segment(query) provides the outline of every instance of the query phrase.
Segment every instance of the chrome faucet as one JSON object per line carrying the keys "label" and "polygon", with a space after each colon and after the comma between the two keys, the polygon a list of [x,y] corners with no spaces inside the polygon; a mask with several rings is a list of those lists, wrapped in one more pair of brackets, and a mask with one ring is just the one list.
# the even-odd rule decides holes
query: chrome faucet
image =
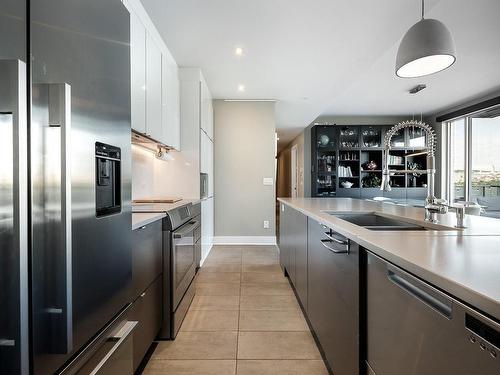
{"label": "chrome faucet", "polygon": [[[390,180],[390,175],[396,173],[408,174],[413,173],[427,174],[427,196],[425,202],[425,221],[437,223],[437,214],[444,214],[448,212],[448,205],[446,200],[436,198],[435,193],[435,172],[436,174],[435,162],[436,136],[434,130],[427,124],[421,121],[416,121],[412,120],[402,122],[392,127],[385,136],[384,145],[383,170],[381,190],[386,191],[391,191]],[[407,156],[427,154],[427,170],[409,170],[405,168],[404,170],[389,170],[389,155],[391,148],[391,142],[394,135],[399,131],[406,128],[419,128],[426,132],[426,146],[424,151],[416,152]]]}

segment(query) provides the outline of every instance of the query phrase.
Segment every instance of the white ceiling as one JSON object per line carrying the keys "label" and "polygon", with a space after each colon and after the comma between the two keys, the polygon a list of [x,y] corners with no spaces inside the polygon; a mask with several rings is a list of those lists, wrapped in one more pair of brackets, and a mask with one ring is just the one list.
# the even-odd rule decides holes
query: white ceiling
{"label": "white ceiling", "polygon": [[[153,20],[179,65],[201,67],[214,98],[277,99],[276,121],[281,144],[286,144],[319,115],[394,115],[420,113],[431,114],[469,99],[500,89],[500,0],[426,0],[426,18],[438,18],[450,28],[457,46],[458,60],[450,69],[432,76],[416,79],[398,79],[394,73],[395,57],[400,40],[407,29],[419,19],[420,0],[308,0],[141,0]],[[414,97],[406,92],[418,83],[425,83],[429,87]],[[233,54],[236,46],[243,47],[246,56],[239,58]],[[244,94],[237,91],[238,84],[244,84],[246,88]]]}

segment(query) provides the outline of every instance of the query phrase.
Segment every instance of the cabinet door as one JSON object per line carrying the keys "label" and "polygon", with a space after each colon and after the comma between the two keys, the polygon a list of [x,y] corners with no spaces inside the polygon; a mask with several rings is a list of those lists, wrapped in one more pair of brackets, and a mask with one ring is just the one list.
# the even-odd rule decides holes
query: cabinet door
{"label": "cabinet door", "polygon": [[[329,229],[315,221],[308,218],[308,316],[329,364],[335,374],[342,375],[359,374],[359,368],[359,245],[350,242],[350,253],[334,253],[324,246],[321,240],[327,240],[325,233]],[[334,243],[326,243],[326,245],[334,247]]]}
{"label": "cabinet door", "polygon": [[293,217],[294,222],[293,227],[294,239],[293,243],[294,247],[295,263],[295,280],[294,285],[302,306],[307,312],[308,297],[307,284],[308,286],[307,273],[307,263],[308,265],[307,256],[307,235],[308,237],[307,228],[307,216],[306,216],[299,212],[294,210]]}
{"label": "cabinet door", "polygon": [[161,74],[162,58],[160,49],[150,35],[147,33],[146,40],[146,122],[146,132],[149,136],[158,141],[163,142],[162,121],[161,88]]}
{"label": "cabinet door", "polygon": [[279,237],[280,265],[284,272],[287,272],[289,259],[288,242],[290,241],[289,234],[287,230],[287,225],[288,215],[287,217],[288,210],[292,209],[282,203],[280,203],[279,232]]}
{"label": "cabinet door", "polygon": [[209,98],[208,109],[208,119],[207,132],[209,136],[213,141],[214,139],[214,119],[213,104],[211,94]]}
{"label": "cabinet door", "polygon": [[162,55],[162,120],[163,138],[166,144],[180,151],[180,118],[179,85],[179,76],[178,67],[175,61],[168,51],[165,51]]}
{"label": "cabinet door", "polygon": [[137,229],[132,232],[132,274],[134,299],[139,295],[162,273],[162,221],[157,221]]}
{"label": "cabinet door", "polygon": [[[210,172],[210,161],[211,141],[207,134],[202,130],[200,130],[200,172],[209,174]],[[210,177],[209,175],[209,179],[210,181]]]}
{"label": "cabinet door", "polygon": [[133,129],[141,133],[146,133],[146,47],[146,29],[135,13],[131,11],[130,16],[130,31],[131,47],[130,51],[131,65],[131,125]]}
{"label": "cabinet door", "polygon": [[200,126],[207,134],[213,140],[213,124],[212,101],[211,94],[205,81],[202,78],[201,83],[201,91],[200,93],[201,97],[201,101],[200,105],[201,109],[201,119]]}
{"label": "cabinet door", "polygon": [[134,371],[136,371],[160,329],[162,320],[162,276],[159,276],[149,288],[145,290],[133,304],[131,309],[130,318],[138,323],[133,335],[133,357]]}
{"label": "cabinet door", "polygon": [[209,197],[213,197],[214,195],[214,145],[212,140],[211,139],[208,145],[208,172],[209,176],[208,187],[208,193]]}
{"label": "cabinet door", "polygon": [[213,243],[214,229],[214,198],[209,198],[202,201],[201,204],[202,231],[201,242],[202,240],[202,250],[201,259],[205,259],[209,252],[211,248]]}

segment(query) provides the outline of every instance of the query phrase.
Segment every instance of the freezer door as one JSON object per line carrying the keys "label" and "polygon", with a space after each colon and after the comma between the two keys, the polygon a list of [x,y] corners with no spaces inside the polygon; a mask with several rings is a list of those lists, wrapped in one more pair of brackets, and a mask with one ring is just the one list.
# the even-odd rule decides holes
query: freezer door
{"label": "freezer door", "polygon": [[0,60],[0,307],[0,374],[28,374],[28,301],[27,282],[28,278],[27,265],[27,158],[26,69],[25,64],[18,60]]}

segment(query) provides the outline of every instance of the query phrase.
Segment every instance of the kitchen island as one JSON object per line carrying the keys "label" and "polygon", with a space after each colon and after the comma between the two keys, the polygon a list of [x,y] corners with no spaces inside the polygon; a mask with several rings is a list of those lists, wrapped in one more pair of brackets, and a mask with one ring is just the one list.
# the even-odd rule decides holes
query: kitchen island
{"label": "kitchen island", "polygon": [[[420,208],[399,206],[348,198],[278,198],[280,202],[294,209],[343,235],[383,258],[397,265],[495,318],[500,320],[500,222],[496,219],[467,215],[465,221],[466,229],[455,229],[456,218],[453,213],[440,215],[438,224],[423,222],[424,210]],[[428,227],[426,231],[372,231],[338,218],[330,213],[355,212],[364,213],[375,212],[388,217],[400,218],[408,222]]]}
{"label": "kitchen island", "polygon": [[[348,198],[280,198],[280,262],[293,287],[312,328],[327,363],[335,375],[365,373],[365,368],[379,375],[402,374],[411,365],[413,374],[440,374],[497,373],[500,368],[499,352],[500,310],[500,223],[494,219],[474,216],[466,216],[464,229],[457,229],[455,213],[440,214],[438,223],[425,222],[423,208],[406,207]],[[450,358],[458,357],[460,361],[450,362]]]}

